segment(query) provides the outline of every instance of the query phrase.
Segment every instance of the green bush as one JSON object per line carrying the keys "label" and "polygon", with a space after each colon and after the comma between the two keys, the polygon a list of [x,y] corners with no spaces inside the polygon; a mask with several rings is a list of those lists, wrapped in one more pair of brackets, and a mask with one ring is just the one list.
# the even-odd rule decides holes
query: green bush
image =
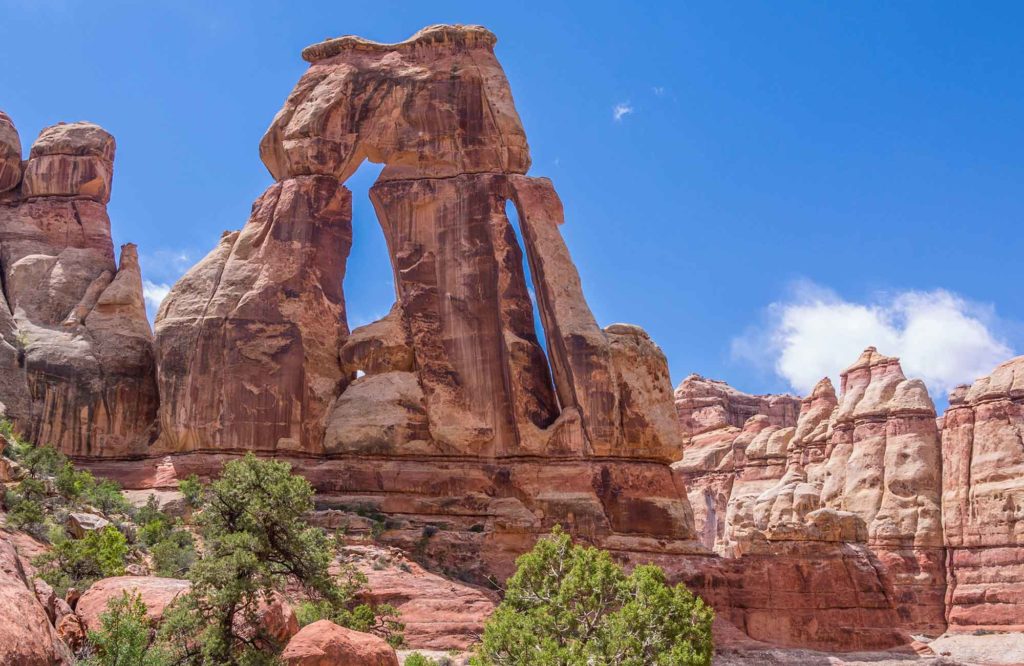
{"label": "green bush", "polygon": [[85,496],[86,501],[94,507],[107,514],[119,514],[130,515],[134,509],[121,492],[121,487],[119,483],[110,479],[101,479],[95,483],[94,487]]}
{"label": "green bush", "polygon": [[194,540],[191,534],[184,530],[177,529],[171,531],[163,538],[154,544],[150,549],[153,561],[153,567],[155,575],[164,577],[179,578],[184,577],[188,572],[196,559],[196,553]]}
{"label": "green bush", "polygon": [[13,490],[7,490],[4,495],[3,502],[8,512],[7,523],[11,528],[25,531],[41,538],[44,533],[46,514],[44,503],[46,499],[46,488],[44,482],[31,477],[27,477],[17,484]]}
{"label": "green bush", "polygon": [[404,662],[404,666],[441,666],[441,664],[436,660],[427,657],[418,652],[413,652],[407,656]]}
{"label": "green bush", "polygon": [[146,607],[138,593],[129,593],[126,589],[120,597],[113,598],[108,602],[106,611],[100,615],[101,629],[88,633],[88,641],[95,651],[95,656],[84,662],[86,666],[163,666],[171,663],[168,654],[159,647],[150,648],[150,631],[149,622],[146,616]]}
{"label": "green bush", "polygon": [[203,489],[203,485],[195,473],[183,480],[179,481],[178,488],[182,494],[187,506],[194,509],[199,507],[202,503]]}
{"label": "green bush", "polygon": [[46,475],[51,476],[56,474],[66,461],[66,457],[50,445],[40,446],[24,445],[18,452],[17,460],[27,471],[31,475],[35,477]]}
{"label": "green bush", "polygon": [[101,578],[124,575],[125,563],[130,550],[125,536],[113,526],[109,525],[101,529],[89,532],[81,539],[70,539],[60,530],[56,528],[51,536],[52,550],[33,559],[40,576],[62,596],[70,586],[84,588]]}
{"label": "green bush", "polygon": [[557,527],[552,534],[539,540],[533,551],[517,559],[517,571],[508,582],[505,598],[486,624],[482,644],[472,663],[478,666],[525,666],[537,664],[556,666],[612,666],[706,666],[712,662],[711,625],[714,612],[681,585],[669,587],[660,568],[650,565],[640,566],[627,576],[606,551],[574,545],[569,536]]}
{"label": "green bush", "polygon": [[261,602],[288,589],[301,588],[308,599],[326,604],[333,615],[348,611],[359,615],[352,620],[376,627],[374,610],[350,610],[352,586],[338,583],[328,569],[334,556],[333,541],[323,530],[309,525],[305,517],[313,508],[313,489],[305,479],[292,474],[288,463],[260,460],[251,454],[226,464],[220,478],[205,487],[196,520],[203,536],[203,556],[194,563],[188,575],[193,587],[174,602],[161,627],[161,638],[175,653],[178,664],[221,664],[271,660],[284,647],[263,632],[253,638],[238,634],[239,626],[258,626],[256,612]]}

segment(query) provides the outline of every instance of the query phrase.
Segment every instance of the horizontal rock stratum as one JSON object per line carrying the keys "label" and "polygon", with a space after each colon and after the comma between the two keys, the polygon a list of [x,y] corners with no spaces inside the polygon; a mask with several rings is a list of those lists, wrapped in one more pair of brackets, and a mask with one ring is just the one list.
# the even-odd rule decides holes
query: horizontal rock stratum
{"label": "horizontal rock stratum", "polygon": [[[564,210],[551,180],[529,176],[530,150],[489,30],[477,26],[432,26],[396,45],[347,36],[309,46],[302,55],[309,65],[260,141],[260,155],[273,179],[240,230],[225,232],[210,252],[175,284],[149,330],[135,245],[124,245],[116,263],[106,205],[112,194],[115,141],[91,122],[60,124],[42,130],[26,158],[14,123],[0,111],[0,400],[21,431],[134,488],[170,488],[191,472],[210,477],[227,461],[248,451],[289,461],[319,490],[316,520],[331,528],[356,515],[385,523],[384,542],[410,551],[439,572],[481,584],[503,579],[538,536],[558,524],[628,563],[654,561],[716,606],[724,633],[787,645],[836,650],[888,648],[947,630],[1024,629],[1024,356],[954,393],[941,421],[922,381],[905,377],[897,360],[870,348],[844,373],[839,391],[825,379],[807,397],[751,395],[693,374],[672,393],[666,358],[644,330],[629,324],[597,325],[563,236]],[[385,318],[350,330],[342,285],[352,239],[352,195],[344,183],[365,160],[384,165],[369,194],[385,236],[396,287],[396,300]],[[12,581],[10,597],[39,616],[22,579]],[[45,660],[55,649],[50,631],[35,636]]]}

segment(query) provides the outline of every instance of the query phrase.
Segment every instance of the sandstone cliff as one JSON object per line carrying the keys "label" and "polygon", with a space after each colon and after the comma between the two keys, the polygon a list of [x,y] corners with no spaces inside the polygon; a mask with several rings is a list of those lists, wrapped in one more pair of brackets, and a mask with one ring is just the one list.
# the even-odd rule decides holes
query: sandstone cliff
{"label": "sandstone cliff", "polygon": [[141,275],[135,245],[125,245],[116,264],[106,207],[110,196],[115,146],[113,137],[97,125],[83,122],[57,125],[44,129],[31,147],[28,161],[21,162],[21,143],[12,121],[0,112],[0,266],[3,289],[0,301],[0,398],[10,415],[34,441],[51,443],[72,456],[122,456],[142,453],[154,434],[152,427],[157,405],[152,337],[144,306]]}
{"label": "sandstone cliff", "polygon": [[[741,431],[724,423],[691,439],[680,462],[673,465],[688,481],[698,531],[706,544],[727,557],[743,557],[784,546],[787,558],[819,559],[818,551],[835,552],[822,543],[866,544],[865,560],[876,564],[880,585],[886,592],[886,606],[894,610],[898,627],[935,636],[945,630],[945,558],[940,507],[941,481],[941,448],[934,407],[922,382],[905,379],[897,359],[881,355],[871,347],[842,376],[841,396],[838,400],[830,381],[822,380],[802,403],[795,427],[771,426],[769,414],[751,415]],[[860,597],[833,597],[832,602],[840,607]],[[689,405],[685,402],[682,416],[689,417]]]}
{"label": "sandstone cliff", "polygon": [[979,379],[970,387],[960,387],[951,394],[942,432],[943,458],[943,484],[942,503],[949,576],[948,613],[951,629],[967,631],[979,628],[1024,631],[1024,357],[1017,357],[996,368],[991,375]]}

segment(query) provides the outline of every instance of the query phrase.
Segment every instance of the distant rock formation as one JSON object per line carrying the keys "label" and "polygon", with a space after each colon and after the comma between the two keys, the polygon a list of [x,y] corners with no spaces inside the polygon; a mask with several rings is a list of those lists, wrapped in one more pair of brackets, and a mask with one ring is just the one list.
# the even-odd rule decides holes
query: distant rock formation
{"label": "distant rock formation", "polygon": [[[945,559],[940,506],[941,484],[941,448],[934,407],[921,380],[906,380],[897,359],[881,355],[871,347],[842,374],[841,396],[838,400],[830,381],[824,378],[803,401],[795,427],[770,426],[768,414],[750,416],[741,432],[727,424],[693,437],[682,458],[672,466],[686,478],[695,515],[695,525],[705,544],[730,558],[763,552],[773,545],[796,542],[866,544],[890,593],[887,604],[896,611],[900,628],[936,636],[945,630]],[[787,545],[792,558],[818,558]]]}
{"label": "distant rock formation", "polygon": [[[612,548],[635,552],[638,539],[654,538],[696,549],[688,500],[668,465],[681,449],[665,357],[642,329],[625,324],[599,328],[585,301],[580,280],[558,228],[563,221],[562,206],[549,180],[527,177],[529,150],[505,76],[493,53],[494,35],[479,26],[433,26],[398,44],[381,44],[346,36],[309,47],[302,54],[311,64],[260,142],[261,157],[276,181],[257,201],[243,231],[224,234],[220,244],[174,286],[157,315],[156,340],[160,397],[158,452],[171,454],[178,469],[209,469],[218,455],[249,451],[319,458],[299,466],[339,507],[363,504],[406,521],[409,539],[418,539],[421,523],[445,520],[454,534],[430,540],[435,550],[460,560],[480,576],[509,573],[513,557],[540,532],[559,522]],[[367,159],[386,165],[370,194],[386,237],[396,282],[396,303],[386,318],[350,332],[346,322],[342,280],[352,239],[350,194],[342,183]],[[528,261],[548,351],[538,341],[523,260]],[[521,247],[505,206],[516,206],[524,243]]]}
{"label": "distant rock formation", "polygon": [[1007,361],[969,387],[960,387],[951,394],[942,432],[943,462],[943,484],[942,503],[945,538],[949,551],[948,612],[951,629],[964,631],[982,629],[1024,632],[1024,355]]}
{"label": "distant rock formation", "polygon": [[31,147],[29,159],[22,164],[20,139],[10,118],[0,112],[0,264],[3,289],[0,302],[0,402],[32,440],[54,444],[67,454],[80,457],[139,455],[156,433],[153,427],[157,404],[152,336],[144,305],[141,275],[135,245],[122,245],[119,264],[115,262],[106,205],[110,196],[115,146],[113,137],[97,125],[83,122],[55,125],[44,129]]}

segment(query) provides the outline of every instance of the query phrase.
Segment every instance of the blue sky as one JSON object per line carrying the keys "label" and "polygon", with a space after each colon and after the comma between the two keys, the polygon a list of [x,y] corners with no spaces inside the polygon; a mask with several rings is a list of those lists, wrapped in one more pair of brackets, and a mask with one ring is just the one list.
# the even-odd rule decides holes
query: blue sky
{"label": "blue sky", "polygon": [[[239,228],[270,177],[258,159],[258,140],[304,69],[299,50],[326,37],[353,33],[383,41],[401,40],[431,22],[480,23],[492,29],[532,148],[534,175],[551,176],[566,206],[565,234],[599,323],[641,323],[666,352],[675,382],[695,371],[752,391],[803,390],[815,377],[840,370],[866,343],[903,356],[909,374],[924,376],[936,395],[1024,348],[1021,259],[1024,255],[1024,40],[1019,39],[1024,9],[1013,3],[685,3],[279,2],[66,2],[0,0],[0,107],[13,116],[26,150],[40,129],[59,120],[93,120],[117,136],[118,150],[111,213],[115,241],[139,243],[145,276],[153,285],[169,284],[214,245],[222,230]],[[365,193],[376,174],[363,168],[349,183],[355,195],[355,244],[345,283],[351,321],[362,324],[387,311],[393,292],[383,240]]]}

